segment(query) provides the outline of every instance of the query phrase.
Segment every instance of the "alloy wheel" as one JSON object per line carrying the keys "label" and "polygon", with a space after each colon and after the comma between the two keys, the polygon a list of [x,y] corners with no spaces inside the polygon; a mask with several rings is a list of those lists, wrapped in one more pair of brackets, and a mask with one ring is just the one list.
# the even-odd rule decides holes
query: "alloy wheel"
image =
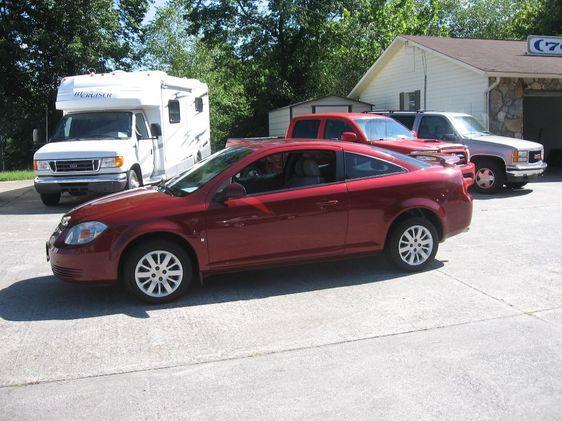
{"label": "alloy wheel", "polygon": [[426,262],[431,255],[433,248],[433,240],[431,232],[425,226],[419,225],[413,225],[404,231],[399,240],[399,254],[402,261],[411,266],[417,266]]}
{"label": "alloy wheel", "polygon": [[184,271],[179,258],[169,251],[161,250],[155,250],[147,253],[139,260],[135,268],[135,281],[139,289],[148,296],[158,298],[165,297],[173,293],[180,285],[183,279]]}

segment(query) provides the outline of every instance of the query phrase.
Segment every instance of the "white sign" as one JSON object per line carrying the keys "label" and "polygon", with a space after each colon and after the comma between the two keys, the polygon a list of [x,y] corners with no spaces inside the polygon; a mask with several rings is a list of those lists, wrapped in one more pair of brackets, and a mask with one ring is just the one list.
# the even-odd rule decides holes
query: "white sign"
{"label": "white sign", "polygon": [[527,40],[528,54],[533,55],[541,55],[558,56],[562,56],[562,37],[546,36],[542,36],[530,35]]}

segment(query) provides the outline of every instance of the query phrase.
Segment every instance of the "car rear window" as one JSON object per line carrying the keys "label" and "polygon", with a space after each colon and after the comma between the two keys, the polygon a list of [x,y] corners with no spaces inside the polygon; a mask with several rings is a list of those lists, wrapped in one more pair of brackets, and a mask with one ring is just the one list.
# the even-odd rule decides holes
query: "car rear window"
{"label": "car rear window", "polygon": [[320,119],[305,119],[296,121],[293,129],[292,138],[303,138],[314,139],[318,137],[318,131],[320,124]]}

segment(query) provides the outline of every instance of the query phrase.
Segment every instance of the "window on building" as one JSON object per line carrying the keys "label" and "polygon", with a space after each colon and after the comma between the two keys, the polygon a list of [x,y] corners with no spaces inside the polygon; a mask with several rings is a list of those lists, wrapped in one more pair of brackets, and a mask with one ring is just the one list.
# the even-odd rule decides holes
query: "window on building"
{"label": "window on building", "polygon": [[181,119],[180,112],[180,104],[178,100],[169,100],[168,104],[169,114],[169,122],[173,124],[178,123],[179,123]]}
{"label": "window on building", "polygon": [[298,120],[295,124],[293,129],[292,138],[306,138],[313,139],[318,137],[318,131],[320,124],[320,119],[307,119],[305,120]]}
{"label": "window on building", "polygon": [[420,89],[412,92],[400,92],[400,111],[415,111],[420,110],[421,106],[421,96]]}

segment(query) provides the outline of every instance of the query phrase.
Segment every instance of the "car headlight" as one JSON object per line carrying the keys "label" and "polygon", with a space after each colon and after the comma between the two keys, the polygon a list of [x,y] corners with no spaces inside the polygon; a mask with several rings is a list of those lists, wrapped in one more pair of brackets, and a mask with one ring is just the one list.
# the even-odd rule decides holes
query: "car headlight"
{"label": "car headlight", "polygon": [[106,225],[100,222],[93,221],[91,222],[87,222],[81,223],[71,228],[66,236],[65,240],[65,244],[72,245],[86,244],[92,241],[108,228]]}
{"label": "car headlight", "polygon": [[529,152],[527,151],[519,151],[517,150],[513,152],[513,162],[527,162],[528,160]]}
{"label": "car headlight", "polygon": [[110,157],[102,158],[101,161],[100,167],[103,168],[113,168],[120,167],[123,165],[124,161],[123,156],[116,156],[114,157]]}
{"label": "car headlight", "polygon": [[33,162],[34,170],[39,171],[50,171],[50,168],[49,161],[45,160],[34,160]]}

